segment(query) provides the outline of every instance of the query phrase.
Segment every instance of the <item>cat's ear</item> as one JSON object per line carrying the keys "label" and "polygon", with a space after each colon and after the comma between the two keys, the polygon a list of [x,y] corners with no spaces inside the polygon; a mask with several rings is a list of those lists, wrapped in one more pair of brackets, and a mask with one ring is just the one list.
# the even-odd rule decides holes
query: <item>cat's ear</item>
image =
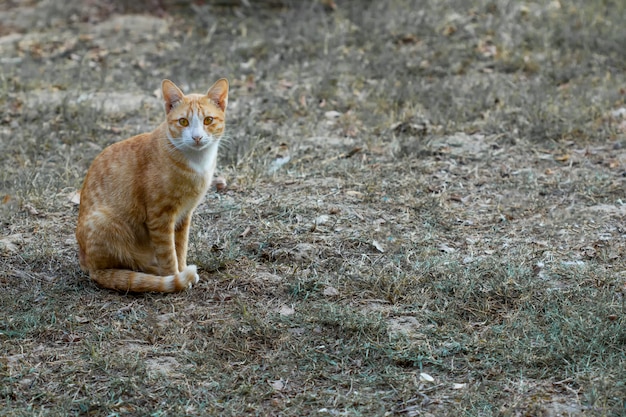
{"label": "cat's ear", "polygon": [[183,99],[184,94],[171,80],[166,79],[162,81],[162,90],[163,98],[165,102],[165,109],[167,114]]}
{"label": "cat's ear", "polygon": [[223,78],[215,82],[208,90],[207,95],[213,102],[218,105],[222,111],[225,111],[228,101],[228,93],[229,85],[227,79]]}

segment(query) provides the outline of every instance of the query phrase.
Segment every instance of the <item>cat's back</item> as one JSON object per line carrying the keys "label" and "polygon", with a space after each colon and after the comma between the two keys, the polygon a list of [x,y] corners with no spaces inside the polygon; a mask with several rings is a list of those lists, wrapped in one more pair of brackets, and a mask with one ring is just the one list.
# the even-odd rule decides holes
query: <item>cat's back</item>
{"label": "cat's back", "polygon": [[149,133],[143,133],[110,145],[97,155],[87,172],[81,191],[81,209],[86,209],[95,204],[101,204],[106,200],[110,202],[116,200],[123,201],[130,197],[138,187],[142,177],[142,172],[146,171],[153,158],[153,139]]}
{"label": "cat's back", "polygon": [[144,164],[151,159],[153,139],[150,133],[143,133],[115,143],[106,147],[93,161],[89,169],[88,174],[92,171],[104,168],[118,170],[132,168],[139,165]]}

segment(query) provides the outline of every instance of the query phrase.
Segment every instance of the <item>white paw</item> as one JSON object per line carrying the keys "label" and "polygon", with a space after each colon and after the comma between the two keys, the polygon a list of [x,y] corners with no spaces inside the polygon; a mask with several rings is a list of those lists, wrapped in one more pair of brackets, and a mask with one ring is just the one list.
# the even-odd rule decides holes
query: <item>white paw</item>
{"label": "white paw", "polygon": [[197,266],[195,265],[189,265],[187,268],[190,272],[192,275],[194,279],[194,284],[199,282],[199,276],[197,272]]}
{"label": "white paw", "polygon": [[188,277],[189,283],[189,288],[191,288],[193,284],[197,284],[199,281],[199,276],[197,272],[197,266],[195,265],[188,265],[183,272],[184,272],[187,277]]}

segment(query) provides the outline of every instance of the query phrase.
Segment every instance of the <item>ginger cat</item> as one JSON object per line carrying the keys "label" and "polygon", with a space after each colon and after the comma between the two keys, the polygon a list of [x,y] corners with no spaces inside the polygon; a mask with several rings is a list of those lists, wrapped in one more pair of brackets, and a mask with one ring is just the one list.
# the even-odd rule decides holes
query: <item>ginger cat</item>
{"label": "ginger cat", "polygon": [[82,188],[76,236],[79,246],[80,267],[100,286],[120,291],[137,292],[174,292],[189,288],[199,280],[196,265],[186,265],[188,237],[192,213],[206,193],[213,182],[218,146],[225,127],[225,114],[228,98],[228,81],[220,78],[205,94],[184,94],[172,81],[162,81],[162,91],[165,104],[166,120],[152,132],[138,135],[107,147],[96,157],[88,171]]}

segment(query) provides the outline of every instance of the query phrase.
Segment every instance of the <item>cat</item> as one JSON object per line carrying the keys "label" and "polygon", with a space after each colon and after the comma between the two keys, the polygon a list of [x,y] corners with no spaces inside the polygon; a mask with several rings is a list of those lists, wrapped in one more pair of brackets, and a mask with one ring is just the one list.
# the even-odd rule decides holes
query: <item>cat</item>
{"label": "cat", "polygon": [[128,292],[175,292],[190,288],[199,281],[197,267],[186,263],[189,230],[192,213],[213,183],[219,189],[224,187],[223,178],[213,179],[220,139],[224,133],[229,84],[225,78],[219,80],[204,94],[184,94],[171,80],[163,80],[161,88],[165,106],[166,120],[150,133],[143,133],[106,147],[92,162],[82,186],[76,235],[79,247],[79,261],[81,268],[101,287]]}

